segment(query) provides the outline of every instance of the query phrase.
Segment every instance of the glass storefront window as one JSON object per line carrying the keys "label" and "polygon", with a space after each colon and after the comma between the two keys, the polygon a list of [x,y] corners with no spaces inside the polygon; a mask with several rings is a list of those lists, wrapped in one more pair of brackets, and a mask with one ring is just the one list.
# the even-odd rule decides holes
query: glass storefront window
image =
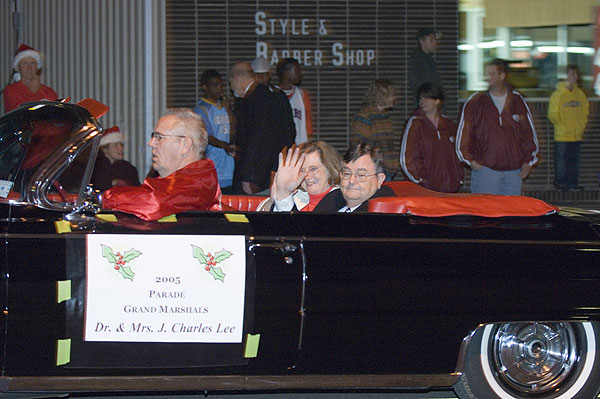
{"label": "glass storefront window", "polygon": [[549,96],[558,81],[566,78],[565,68],[568,63],[575,63],[580,67],[583,86],[591,93],[593,81],[594,24],[576,25],[563,25],[536,27],[522,27],[488,28],[484,27],[485,9],[472,9],[459,11],[459,45],[460,97],[465,98],[473,91],[481,90],[487,87],[483,73],[485,64],[495,58],[502,58],[507,60],[511,66],[510,83],[528,96],[541,97]]}

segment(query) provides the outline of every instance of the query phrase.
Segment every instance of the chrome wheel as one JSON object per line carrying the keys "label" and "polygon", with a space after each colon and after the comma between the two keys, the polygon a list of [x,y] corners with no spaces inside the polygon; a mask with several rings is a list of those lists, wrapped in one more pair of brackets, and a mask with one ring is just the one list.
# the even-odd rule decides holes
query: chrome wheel
{"label": "chrome wheel", "polygon": [[490,324],[478,327],[471,336],[467,337],[468,347],[461,377],[454,385],[454,391],[460,399],[583,399],[596,398],[600,390],[600,356],[596,353],[600,342],[600,324],[589,322],[528,322],[530,323]]}
{"label": "chrome wheel", "polygon": [[578,358],[576,336],[570,324],[564,323],[515,323],[500,325],[494,336],[492,354],[490,361],[495,363],[492,368],[498,371],[498,377],[508,386],[522,393],[542,393],[553,389],[560,385],[571,375],[571,371]]}

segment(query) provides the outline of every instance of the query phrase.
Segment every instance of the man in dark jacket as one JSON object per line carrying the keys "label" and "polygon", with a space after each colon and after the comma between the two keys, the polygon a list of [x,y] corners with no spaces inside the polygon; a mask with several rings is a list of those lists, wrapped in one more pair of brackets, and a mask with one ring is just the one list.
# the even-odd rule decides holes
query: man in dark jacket
{"label": "man in dark jacket", "polygon": [[331,191],[318,203],[313,212],[368,212],[368,200],[373,198],[395,196],[394,192],[389,186],[381,186],[385,180],[385,173],[382,153],[377,147],[364,143],[359,143],[347,150],[343,157],[340,174],[341,178],[340,189]]}
{"label": "man in dark jacket", "polygon": [[241,159],[236,163],[233,186],[234,192],[249,194],[254,194],[270,187],[271,172],[277,169],[279,152],[286,146],[290,146],[294,143],[295,135],[295,129],[292,111],[286,96],[280,91],[273,90],[267,86],[256,82],[250,64],[241,62],[236,64],[230,69],[229,80],[231,88],[239,99],[236,103],[235,114],[238,120],[237,124],[236,143],[242,150]]}
{"label": "man in dark jacket", "polygon": [[442,86],[438,73],[435,60],[433,56],[437,48],[441,33],[431,28],[423,28],[418,31],[417,36],[419,46],[413,50],[409,60],[409,66],[408,79],[410,90],[414,100],[415,109],[419,106],[419,100],[418,93],[420,86],[426,83],[431,83]]}

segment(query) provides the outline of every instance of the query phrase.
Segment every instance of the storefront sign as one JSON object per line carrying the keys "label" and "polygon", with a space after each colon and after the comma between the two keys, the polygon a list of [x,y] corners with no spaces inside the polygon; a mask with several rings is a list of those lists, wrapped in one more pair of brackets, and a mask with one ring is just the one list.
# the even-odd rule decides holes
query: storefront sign
{"label": "storefront sign", "polygon": [[[283,58],[294,58],[303,66],[321,66],[328,63],[334,66],[369,66],[374,62],[376,53],[374,48],[348,48],[341,42],[337,41],[328,43],[327,37],[329,33],[328,27],[329,21],[325,19],[312,20],[307,18],[272,18],[264,11],[256,11],[255,16],[255,34],[262,40],[256,41],[256,57],[265,57],[271,65],[275,65]],[[289,48],[279,49],[269,45],[268,38],[277,36],[286,37],[308,37],[316,35],[321,37],[326,47],[310,49],[293,49]]]}

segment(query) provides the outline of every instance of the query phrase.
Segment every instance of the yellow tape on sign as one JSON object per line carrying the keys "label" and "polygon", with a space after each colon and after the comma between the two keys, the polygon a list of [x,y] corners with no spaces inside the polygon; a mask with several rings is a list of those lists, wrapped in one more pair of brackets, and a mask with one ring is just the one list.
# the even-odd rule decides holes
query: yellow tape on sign
{"label": "yellow tape on sign", "polygon": [[226,213],[225,215],[226,219],[230,222],[245,223],[249,223],[249,221],[246,216],[245,214],[234,214]]}
{"label": "yellow tape on sign", "polygon": [[157,222],[177,222],[177,219],[175,214],[174,214],[167,216],[157,220],[159,221]]}
{"label": "yellow tape on sign", "polygon": [[71,232],[71,227],[69,222],[64,220],[60,220],[62,221],[55,221],[55,224],[56,232],[59,234]]}
{"label": "yellow tape on sign", "polygon": [[56,365],[59,366],[66,364],[70,362],[71,339],[61,339],[57,341],[57,352]]}
{"label": "yellow tape on sign", "polygon": [[257,357],[258,350],[260,338],[260,334],[247,334],[246,337],[245,345],[244,350],[244,357],[247,358],[253,358]]}
{"label": "yellow tape on sign", "polygon": [[71,280],[65,280],[63,281],[57,281],[57,303],[60,303],[65,301],[71,299]]}
{"label": "yellow tape on sign", "polygon": [[109,222],[117,222],[117,218],[116,215],[112,214],[98,214],[95,216],[99,219]]}

